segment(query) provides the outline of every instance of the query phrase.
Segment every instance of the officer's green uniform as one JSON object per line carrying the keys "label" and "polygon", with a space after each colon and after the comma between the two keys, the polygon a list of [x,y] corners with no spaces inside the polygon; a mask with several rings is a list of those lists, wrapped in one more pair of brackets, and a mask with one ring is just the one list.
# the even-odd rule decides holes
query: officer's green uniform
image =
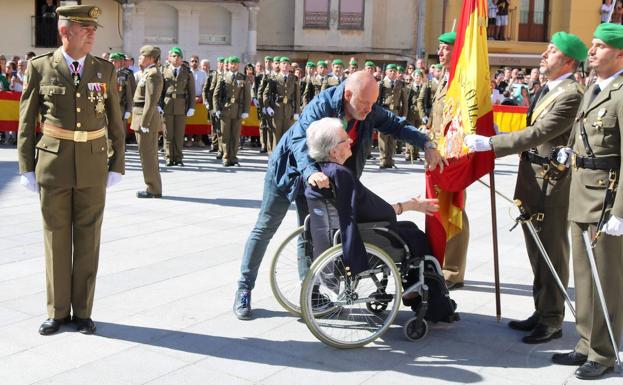
{"label": "officer's green uniform", "polygon": [[[569,275],[569,250],[567,214],[568,208],[570,179],[568,173],[558,177],[552,171],[548,159],[553,149],[566,144],[583,94],[583,87],[577,83],[571,75],[544,94],[540,92],[536,101],[530,106],[526,128],[509,134],[493,136],[491,142],[496,158],[522,152],[519,167],[515,191],[515,198],[520,200],[527,212],[535,216],[533,222],[536,228],[540,229],[538,234],[562,282],[566,287]],[[557,329],[561,329],[564,316],[565,299],[526,226],[523,227],[527,251],[534,275],[533,287],[532,291],[538,323]],[[587,48],[581,40],[573,35],[560,32],[553,35],[552,43],[566,55],[579,62],[586,59]]]}
{"label": "officer's green uniform", "polygon": [[[43,218],[46,266],[47,311],[50,318],[61,319],[68,317],[72,308],[74,316],[85,319],[91,316],[99,256],[100,236],[106,193],[108,171],[124,173],[124,135],[114,66],[106,60],[88,54],[85,58],[79,81],[75,80],[60,48],[55,51],[33,58],[28,65],[28,81],[21,98],[18,138],[19,172],[24,173],[34,171],[40,188],[41,213]],[[76,23],[96,25],[100,10],[93,6],[58,7],[58,15]],[[114,149],[112,157],[107,158],[106,131]],[[36,143],[36,130],[40,119],[44,136]]]}
{"label": "officer's green uniform", "polygon": [[[386,77],[379,82],[379,93],[378,104],[399,116],[406,117],[408,108],[406,87],[403,81],[397,78],[393,81]],[[385,168],[394,167],[393,155],[396,150],[396,140],[393,136],[380,133],[378,138],[380,157],[380,167]],[[387,67],[388,70],[397,68],[396,64],[389,64]]]}
{"label": "officer's green uniform", "polygon": [[[259,129],[261,152],[267,152],[268,135],[270,124],[270,118],[264,111],[265,107],[263,103],[263,93],[266,86],[271,75],[271,68],[267,67],[264,72],[256,75],[256,83],[257,85],[254,96],[256,99],[258,104],[257,109],[259,123]],[[269,56],[265,56],[264,61],[272,63],[273,58]]]}
{"label": "officer's green uniform", "polygon": [[[223,75],[224,71],[215,70],[211,72],[210,80],[206,82],[202,93],[204,102],[209,113],[212,129],[210,137],[211,143],[211,152],[220,151],[221,134],[220,125],[220,119],[215,115],[216,109],[212,102],[215,88],[218,81]],[[216,58],[218,63],[224,63],[225,58],[222,55]],[[218,157],[222,157],[221,153]]]}
{"label": "officer's green uniform", "polygon": [[[322,76],[319,72],[312,80],[313,88],[307,88],[305,93],[303,95],[303,100],[311,100],[315,96],[326,89],[340,84],[339,80],[334,75],[329,74]],[[321,60],[317,62],[317,68],[327,68],[327,63]],[[313,96],[310,94],[313,93]]]}
{"label": "officer's green uniform", "polygon": [[[301,110],[303,110],[306,105],[316,96],[315,91],[314,85],[313,83],[315,76],[308,72],[301,81]],[[306,62],[306,68],[312,69],[316,68],[316,64],[310,61]]]}
{"label": "officer's green uniform", "polygon": [[[620,182],[623,135],[623,68],[618,68],[618,75],[614,76],[607,85],[600,84],[601,91],[593,97],[598,83],[588,88],[585,93],[572,130],[569,144],[582,160],[576,159],[571,162],[571,181],[568,218],[570,222],[576,303],[576,329],[580,338],[575,348],[576,352],[587,355],[589,360],[611,367],[615,360],[615,353],[610,342],[603,311],[596,293],[584,244],[581,235],[582,231],[588,231],[590,237],[595,233],[597,223],[599,219],[610,177],[618,179],[618,185],[610,214],[623,219],[623,186]],[[601,234],[593,251],[614,333],[616,346],[620,346],[623,323],[623,236],[614,236]],[[623,26],[608,23],[599,25],[593,36],[601,40],[609,46],[623,50]],[[590,157],[581,136],[583,126],[585,130],[588,144],[598,162],[607,162],[612,164],[602,164],[600,169],[592,169],[585,159]]]}
{"label": "officer's green uniform", "polygon": [[[161,100],[162,108],[164,112],[165,126],[165,151],[168,165],[183,164],[183,152],[184,136],[186,121],[186,116],[188,111],[195,108],[195,100],[194,77],[189,67],[183,64],[176,68],[171,65],[166,66],[163,71],[164,83]],[[176,46],[170,52],[177,52],[182,58],[181,51]]]}
{"label": "officer's green uniform", "polygon": [[[248,114],[251,100],[250,88],[245,76],[238,72],[226,72],[216,85],[213,98],[213,103],[216,109],[220,112],[221,142],[221,150],[223,154],[223,165],[230,166],[238,163],[237,153],[239,148],[242,114]],[[239,63],[239,58],[235,57],[230,57],[230,62]]]}
{"label": "officer's green uniform", "polygon": [[[268,144],[267,148],[270,154],[274,148],[275,148],[281,137],[289,128],[292,122],[294,114],[300,114],[300,95],[298,79],[294,74],[284,74],[280,73],[270,78],[269,83],[265,88],[263,95],[263,102],[266,107],[272,108],[274,112],[270,131],[268,137]],[[281,61],[289,61],[287,57],[282,57]]]}
{"label": "officer's green uniform", "polygon": [[[135,132],[146,189],[145,191],[154,195],[162,195],[162,184],[159,170],[158,151],[158,133],[162,124],[160,115],[157,109],[164,82],[163,77],[158,67],[154,64],[146,68],[141,72],[138,84],[133,99],[132,121],[131,129]],[[140,55],[149,56],[156,58],[160,58],[160,48],[148,45],[141,48]],[[148,132],[143,131],[148,128]]]}
{"label": "officer's green uniform", "polygon": [[[420,127],[422,124],[422,119],[425,115],[425,112],[423,102],[423,94],[426,89],[426,85],[424,81],[418,84],[414,81],[407,86],[405,91],[407,95],[406,99],[407,101],[407,122],[416,127]],[[411,144],[407,143],[407,151],[406,160],[414,160],[418,158],[418,150]],[[424,76],[420,70],[416,71],[420,76]]]}
{"label": "officer's green uniform", "polygon": [[[122,117],[127,113],[132,112],[132,101],[134,92],[136,88],[136,83],[133,72],[123,66],[117,72],[117,81],[121,113],[122,113]],[[115,52],[110,55],[110,61],[121,60],[125,60],[125,56],[121,53]]]}

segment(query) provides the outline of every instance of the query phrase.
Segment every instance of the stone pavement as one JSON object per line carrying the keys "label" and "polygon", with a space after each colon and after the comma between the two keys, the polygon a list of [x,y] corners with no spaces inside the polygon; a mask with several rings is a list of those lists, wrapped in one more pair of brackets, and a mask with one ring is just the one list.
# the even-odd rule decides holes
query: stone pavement
{"label": "stone pavement", "polygon": [[[93,317],[98,327],[96,336],[84,336],[65,326],[59,334],[43,338],[36,331],[46,317],[43,248],[38,198],[18,184],[16,148],[0,145],[0,384],[367,384],[578,384],[573,374],[575,368],[550,364],[551,353],[573,348],[577,337],[571,316],[567,315],[562,338],[543,345],[527,345],[520,343],[521,334],[505,326],[509,319],[527,317],[533,310],[531,294],[532,274],[523,247],[523,237],[519,229],[509,233],[516,210],[500,198],[498,202],[502,320],[497,323],[495,313],[489,193],[479,182],[469,188],[467,209],[472,227],[465,288],[452,292],[462,318],[458,323],[433,325],[427,337],[416,343],[404,339],[401,326],[411,315],[409,309],[402,309],[394,326],[377,342],[356,350],[336,350],[316,340],[302,321],[282,310],[272,295],[268,281],[268,256],[263,264],[253,296],[256,320],[248,322],[238,321],[230,311],[244,243],[257,216],[266,161],[254,148],[241,151],[241,168],[223,168],[208,151],[186,149],[185,167],[163,168],[164,199],[138,201],[134,193],[144,187],[135,146],[127,151],[127,172],[121,184],[108,190],[98,279]],[[362,182],[391,202],[423,193],[423,165],[397,161],[399,169],[379,171],[377,161],[370,161]],[[497,189],[512,197],[517,159],[512,156],[498,161],[496,168]],[[269,256],[296,223],[292,209],[268,251]],[[423,216],[417,212],[401,216],[423,226]],[[598,383],[622,384],[621,376],[611,375]]]}

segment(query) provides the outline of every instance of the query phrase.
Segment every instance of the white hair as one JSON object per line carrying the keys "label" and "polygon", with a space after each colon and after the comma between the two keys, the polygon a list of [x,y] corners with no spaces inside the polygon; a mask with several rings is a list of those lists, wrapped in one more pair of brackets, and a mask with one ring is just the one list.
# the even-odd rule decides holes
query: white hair
{"label": "white hair", "polygon": [[62,27],[66,27],[68,28],[71,22],[70,20],[66,19],[59,19],[58,22],[57,26],[59,33]]}
{"label": "white hair", "polygon": [[316,161],[330,161],[330,151],[337,146],[340,140],[339,132],[345,130],[340,119],[327,117],[313,122],[309,126],[306,132],[306,141],[307,143],[309,156]]}

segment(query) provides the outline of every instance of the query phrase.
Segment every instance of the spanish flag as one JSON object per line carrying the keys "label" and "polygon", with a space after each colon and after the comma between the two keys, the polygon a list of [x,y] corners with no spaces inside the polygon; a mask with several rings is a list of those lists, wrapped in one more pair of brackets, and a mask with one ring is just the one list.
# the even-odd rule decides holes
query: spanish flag
{"label": "spanish flag", "polygon": [[442,263],[445,254],[446,242],[462,230],[462,212],[464,208],[464,190],[477,179],[493,170],[495,158],[493,152],[468,153],[468,149],[463,143],[464,135],[474,133],[487,136],[494,135],[487,42],[487,0],[464,0],[451,59],[447,93],[443,101],[443,134],[435,138],[439,150],[448,159],[449,164],[441,174],[438,169],[426,172],[426,197],[439,199],[440,211],[434,216],[426,216],[426,231],[434,254]]}

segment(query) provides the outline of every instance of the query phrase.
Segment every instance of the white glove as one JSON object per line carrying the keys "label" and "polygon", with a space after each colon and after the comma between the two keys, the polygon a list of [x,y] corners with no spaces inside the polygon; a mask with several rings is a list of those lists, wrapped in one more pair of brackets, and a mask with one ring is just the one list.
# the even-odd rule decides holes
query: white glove
{"label": "white glove", "polygon": [[267,114],[267,111],[265,106],[263,109],[262,107],[262,112],[263,114]]}
{"label": "white glove", "polygon": [[567,166],[565,167],[570,167],[570,156],[572,153],[572,149],[568,147],[562,147],[557,153],[556,157],[556,161],[560,164]]}
{"label": "white glove", "polygon": [[157,106],[157,109],[160,115],[163,115],[164,113],[163,109],[159,106]]}
{"label": "white glove", "polygon": [[603,228],[603,232],[610,235],[615,236],[619,236],[623,235],[623,219],[619,218],[614,215],[611,215],[608,221]]}
{"label": "white glove", "polygon": [[259,102],[257,98],[253,98],[252,101],[253,105],[256,107],[258,107],[259,106]]}
{"label": "white glove", "polygon": [[273,116],[274,114],[274,110],[270,107],[266,107],[266,112],[269,116]]}
{"label": "white glove", "polygon": [[149,129],[150,128],[141,126],[140,129],[141,132],[146,134],[149,133]]}
{"label": "white glove", "polygon": [[295,113],[293,117],[295,121],[298,121],[299,119],[299,114],[297,114]]}
{"label": "white glove", "polygon": [[130,118],[131,114],[131,112],[127,111],[124,114],[124,118],[122,119],[127,120]]}
{"label": "white glove", "polygon": [[30,191],[36,193],[40,192],[39,191],[39,186],[37,182],[36,181],[35,173],[31,171],[32,172],[27,172],[21,175],[20,178],[20,184]]}
{"label": "white glove", "polygon": [[192,117],[194,115],[195,111],[195,109],[193,108],[191,108],[187,111],[186,116],[188,117]]}
{"label": "white glove", "polygon": [[107,179],[107,183],[106,187],[108,188],[113,186],[117,184],[121,181],[122,177],[122,174],[116,172],[110,171],[108,173]]}
{"label": "white glove", "polygon": [[426,125],[428,124],[429,120],[430,119],[426,116],[425,116],[421,119],[423,124]]}
{"label": "white glove", "polygon": [[242,113],[241,115],[241,119],[243,119],[243,120],[248,118],[249,116],[249,114],[247,113]]}
{"label": "white glove", "polygon": [[464,138],[464,144],[471,150],[469,151],[477,152],[490,151],[492,148],[490,142],[490,138],[485,136],[479,135],[466,135]]}
{"label": "white glove", "polygon": [[216,111],[215,113],[216,117],[220,119],[221,113],[221,111]]}

